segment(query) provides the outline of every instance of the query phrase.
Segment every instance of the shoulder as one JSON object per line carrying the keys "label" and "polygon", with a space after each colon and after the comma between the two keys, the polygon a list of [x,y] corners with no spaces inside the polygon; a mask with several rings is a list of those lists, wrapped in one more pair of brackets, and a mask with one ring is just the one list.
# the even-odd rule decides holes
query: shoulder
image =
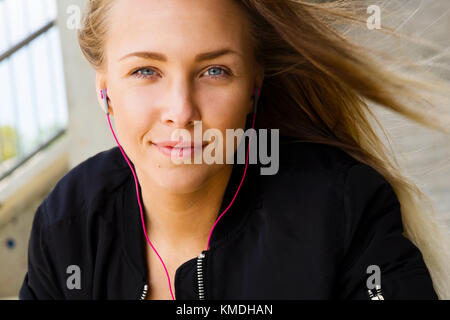
{"label": "shoulder", "polygon": [[88,209],[107,199],[111,199],[114,195],[124,183],[130,174],[128,166],[121,153],[119,148],[115,147],[98,153],[77,165],[61,178],[42,203],[43,210],[45,211],[48,220],[47,223],[51,224],[59,220],[88,211]]}
{"label": "shoulder", "polygon": [[[378,191],[382,190],[391,202],[396,200],[395,193],[386,179],[372,167],[356,159],[339,147],[320,143],[304,142],[297,141],[293,139],[280,137],[279,158],[279,171],[273,175],[259,175],[260,188],[265,198],[279,202],[298,203],[302,201],[304,205],[314,206],[315,208],[332,205],[334,210],[356,212],[360,212],[367,203],[377,194],[379,201],[384,201]],[[358,219],[350,216],[348,218]]]}
{"label": "shoulder", "polygon": [[305,170],[321,170],[330,172],[339,171],[358,163],[358,161],[348,154],[342,149],[338,147],[323,143],[303,142],[288,138],[280,138],[280,169],[289,170],[296,170],[300,169]]}
{"label": "shoulder", "polygon": [[280,162],[277,174],[270,176],[260,175],[258,187],[266,207],[277,213],[276,217],[293,225],[310,224],[319,223],[316,231],[325,226],[330,233],[335,235],[338,247],[342,248],[342,252],[346,252],[354,239],[368,239],[372,233],[387,229],[391,226],[401,227],[401,214],[399,200],[393,188],[387,179],[373,167],[356,159],[338,147],[316,143],[288,141],[284,142],[280,141]]}
{"label": "shoulder", "polygon": [[304,177],[317,178],[340,179],[340,183],[344,185],[373,184],[388,184],[386,179],[372,167],[356,159],[341,148],[336,146],[321,143],[305,142],[297,141],[294,139],[286,137],[280,139],[279,158],[279,173],[283,176],[296,176],[300,175]]}
{"label": "shoulder", "polygon": [[343,183],[347,172],[352,166],[361,163],[338,147],[321,143],[307,142],[297,140],[287,137],[280,137],[279,148],[278,153],[275,148],[272,148],[271,162],[271,166],[277,165],[277,171],[273,174],[266,174],[260,169],[261,179],[263,182],[272,183],[281,186],[290,181],[298,181],[298,183],[307,183],[311,185],[319,185],[326,183],[338,182]]}

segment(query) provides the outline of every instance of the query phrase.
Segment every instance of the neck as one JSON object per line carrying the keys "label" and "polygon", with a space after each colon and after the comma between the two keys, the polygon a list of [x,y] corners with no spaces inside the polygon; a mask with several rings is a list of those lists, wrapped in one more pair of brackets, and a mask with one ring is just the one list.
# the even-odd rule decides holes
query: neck
{"label": "neck", "polygon": [[218,215],[226,187],[230,178],[232,170],[232,166],[225,165],[216,175],[212,177],[199,189],[189,193],[181,194],[174,193],[167,189],[158,186],[146,176],[138,173],[145,211],[148,237],[153,242],[158,243],[162,246],[167,247],[175,247],[186,246],[206,249],[210,231],[215,222]]}

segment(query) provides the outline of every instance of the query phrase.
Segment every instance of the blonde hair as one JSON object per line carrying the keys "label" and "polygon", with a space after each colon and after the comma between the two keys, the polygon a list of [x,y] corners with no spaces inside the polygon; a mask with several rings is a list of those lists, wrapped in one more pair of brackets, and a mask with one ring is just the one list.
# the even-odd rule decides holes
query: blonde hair
{"label": "blonde hair", "polygon": [[108,26],[108,13],[114,2],[113,0],[89,0],[87,7],[86,7],[83,19],[82,28],[78,30],[78,41],[81,49],[88,62],[97,70],[101,69],[105,64],[105,58],[104,51]]}
{"label": "blonde hair", "polygon": [[[450,239],[440,227],[431,201],[413,182],[402,174],[393,151],[385,145],[375,131],[375,124],[388,136],[383,127],[369,106],[368,101],[375,103],[430,128],[446,132],[447,128],[440,123],[440,115],[426,110],[424,106],[431,104],[418,91],[437,89],[441,93],[448,94],[448,90],[437,81],[431,85],[402,76],[383,67],[380,59],[366,49],[356,45],[338,30],[342,25],[364,23],[355,12],[368,7],[358,1],[335,0],[323,3],[289,0],[264,1],[260,0],[237,0],[251,21],[256,61],[265,70],[265,78],[260,102],[259,127],[279,128],[281,133],[297,137],[303,141],[326,144],[339,147],[354,158],[372,167],[386,178],[395,191],[400,203],[405,236],[419,248],[433,280],[434,287],[440,299],[450,299],[449,251]],[[105,62],[103,51],[105,37],[107,30],[107,13],[113,0],[94,0],[89,2],[83,26],[78,35],[81,50],[93,67],[99,69]]]}

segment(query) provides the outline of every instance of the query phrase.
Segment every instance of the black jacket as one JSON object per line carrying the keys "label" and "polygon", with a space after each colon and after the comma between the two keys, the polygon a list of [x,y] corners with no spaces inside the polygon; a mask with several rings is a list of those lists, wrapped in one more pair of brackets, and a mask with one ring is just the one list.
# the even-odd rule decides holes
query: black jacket
{"label": "black jacket", "polygon": [[[250,165],[242,188],[230,210],[220,219],[213,232],[210,249],[203,258],[195,257],[179,266],[175,275],[175,299],[199,299],[198,270],[203,274],[204,299],[370,299],[366,281],[373,271],[366,271],[371,264],[380,267],[381,293],[385,299],[437,299],[428,270],[418,249],[402,233],[400,206],[395,193],[387,181],[372,168],[357,161],[338,148],[319,144],[283,140],[280,149],[280,167],[277,175],[267,176],[259,175],[259,165]],[[146,278],[145,239],[142,229],[133,176],[118,147],[100,153],[80,164],[63,177],[37,210],[29,241],[28,270],[19,294],[19,299],[142,299],[145,295]],[[228,206],[241,179],[244,165],[235,165],[219,214]],[[73,272],[68,266],[79,266],[81,287],[69,289],[67,283]]]}

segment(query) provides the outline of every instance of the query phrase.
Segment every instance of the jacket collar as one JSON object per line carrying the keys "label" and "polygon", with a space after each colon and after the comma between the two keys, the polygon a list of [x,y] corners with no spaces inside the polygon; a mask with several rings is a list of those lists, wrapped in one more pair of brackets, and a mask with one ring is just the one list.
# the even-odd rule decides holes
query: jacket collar
{"label": "jacket collar", "polygon": [[[129,168],[129,176],[123,187],[121,216],[123,221],[121,221],[123,236],[121,237],[125,243],[123,243],[124,253],[135,270],[137,276],[144,280],[147,274],[146,268],[147,264],[145,258],[147,241],[144,234],[139,206],[137,202],[135,180]],[[210,242],[210,250],[213,250],[224,243],[240,230],[247,218],[254,208],[260,207],[262,204],[259,187],[259,166],[249,164],[247,169],[246,176],[238,194],[230,208],[225,212],[217,223],[213,231]],[[238,187],[241,182],[245,167],[243,164],[235,164],[230,177],[217,218],[220,216],[229,205],[236,193]],[[140,184],[138,180],[138,186],[142,206],[142,197]],[[205,251],[207,245],[205,242]]]}

